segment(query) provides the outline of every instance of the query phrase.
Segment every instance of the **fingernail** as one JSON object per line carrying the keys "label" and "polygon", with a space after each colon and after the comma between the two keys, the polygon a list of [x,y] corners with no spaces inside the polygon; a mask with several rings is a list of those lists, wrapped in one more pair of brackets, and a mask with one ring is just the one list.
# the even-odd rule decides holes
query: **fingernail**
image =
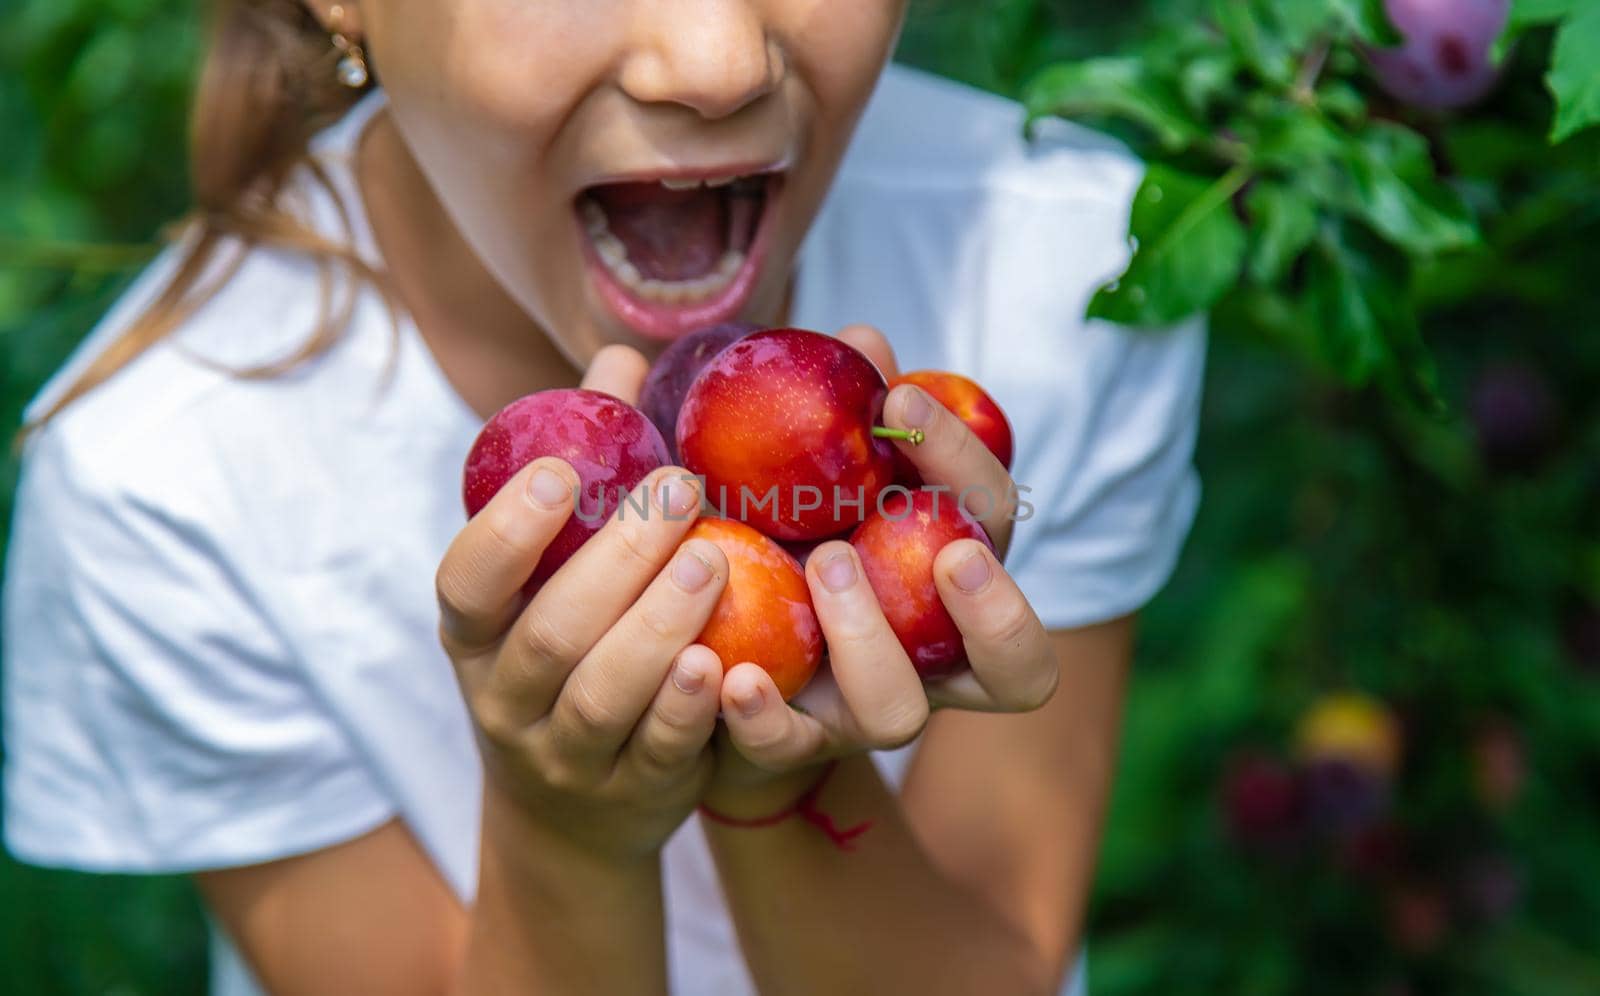
{"label": "fingernail", "polygon": [[673,475],[660,485],[658,501],[669,514],[678,517],[686,516],[694,507],[698,500],[698,495],[695,489],[689,482]]}
{"label": "fingernail", "polygon": [[674,665],[672,676],[673,683],[680,692],[691,695],[701,690],[705,684],[705,675],[701,672],[685,666],[682,662]]}
{"label": "fingernail", "polygon": [[830,557],[820,566],[818,573],[825,586],[831,591],[837,593],[843,592],[852,587],[856,579],[856,572],[853,560],[849,554],[840,552]]}
{"label": "fingernail", "polygon": [[735,691],[731,694],[735,704],[743,715],[748,718],[757,715],[761,710],[764,703],[764,696],[758,685]]}
{"label": "fingernail", "polygon": [[569,494],[568,485],[559,475],[548,469],[541,467],[534,472],[529,481],[528,492],[533,501],[545,508],[554,508],[562,504]]}
{"label": "fingernail", "polygon": [[968,593],[975,593],[981,590],[991,578],[991,570],[987,558],[979,551],[974,550],[952,573],[952,579],[958,588]]}
{"label": "fingernail", "polygon": [[921,390],[917,388],[911,388],[906,394],[905,400],[902,406],[902,418],[908,427],[922,428],[927,426],[933,415],[931,404]]}
{"label": "fingernail", "polygon": [[714,572],[710,564],[694,553],[683,550],[674,561],[673,572],[674,581],[686,592],[699,592],[713,579]]}

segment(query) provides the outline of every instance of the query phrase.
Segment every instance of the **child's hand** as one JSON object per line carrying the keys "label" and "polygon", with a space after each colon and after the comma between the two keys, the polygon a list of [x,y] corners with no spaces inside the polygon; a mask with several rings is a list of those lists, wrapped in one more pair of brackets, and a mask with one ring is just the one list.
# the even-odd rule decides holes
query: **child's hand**
{"label": "child's hand", "polygon": [[[606,859],[634,858],[657,850],[692,810],[713,770],[709,742],[716,722],[722,667],[715,653],[695,642],[727,581],[727,561],[715,544],[697,540],[678,546],[699,510],[699,493],[681,468],[663,468],[646,479],[634,495],[649,494],[650,514],[614,517],[528,601],[519,593],[547,545],[572,512],[576,475],[567,463],[549,457],[525,467],[458,533],[437,572],[442,641],[456,668],[483,754],[487,786],[530,822]],[[636,392],[643,368],[636,352],[607,350],[597,357],[583,385],[625,396]]]}
{"label": "child's hand", "polygon": [[[978,542],[966,539],[947,546],[935,560],[935,577],[941,598],[962,633],[972,669],[924,686],[888,625],[850,544],[832,541],[812,552],[805,571],[829,652],[829,665],[786,707],[767,674],[752,663],[737,664],[724,678],[721,694],[728,738],[735,751],[723,750],[707,801],[713,808],[740,816],[760,812],[803,790],[823,762],[849,754],[900,746],[917,737],[934,707],[1011,712],[1034,710],[1050,698],[1059,679],[1056,658],[1045,628],[999,560]],[[915,387],[901,386],[890,392],[883,421],[894,428],[923,428],[927,439],[918,447],[897,443],[927,484],[949,486],[955,495],[971,485],[997,497],[980,521],[1002,557],[1010,540],[1016,496],[1008,472],[960,420]],[[893,356],[880,334],[859,325],[840,334],[874,360],[889,379],[896,375]]]}

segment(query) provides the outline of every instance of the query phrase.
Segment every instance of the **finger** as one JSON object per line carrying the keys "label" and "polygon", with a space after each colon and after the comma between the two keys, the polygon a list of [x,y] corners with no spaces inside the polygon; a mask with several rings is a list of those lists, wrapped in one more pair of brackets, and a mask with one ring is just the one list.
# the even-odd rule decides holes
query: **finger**
{"label": "finger", "polygon": [[936,704],[988,711],[1021,712],[1039,708],[1053,695],[1059,680],[1059,666],[1046,630],[1019,588],[986,547],[976,540],[961,540],[947,545],[936,557],[933,574],[942,600],[962,634],[971,670],[945,682],[930,685],[929,695]]}
{"label": "finger", "polygon": [[926,723],[930,707],[921,680],[887,621],[854,550],[847,542],[830,542],[818,548],[808,560],[806,571],[814,607],[828,647],[832,674],[853,719],[852,740],[876,749],[895,749],[915,739]]}
{"label": "finger", "polygon": [[924,438],[918,446],[897,439],[892,442],[914,465],[925,483],[949,488],[960,509],[982,525],[1002,557],[1008,547],[1018,495],[1008,471],[962,421],[920,388],[905,383],[891,391],[884,409],[884,421],[893,428],[922,430]]}
{"label": "finger", "polygon": [[852,324],[841,329],[837,337],[866,355],[878,368],[886,380],[891,380],[899,374],[898,366],[891,347],[886,337],[878,330],[870,325],[860,324]]}
{"label": "finger", "polygon": [[517,473],[455,537],[436,571],[436,587],[441,617],[441,634],[453,654],[482,650],[500,640],[522,606],[522,590],[550,542],[567,522],[578,483],[576,472],[562,460],[550,457],[537,459]]}
{"label": "finger", "polygon": [[[694,479],[681,468],[667,467],[652,473],[627,496],[607,523],[571,556],[540,589],[517,621],[514,638],[506,639],[488,683],[491,694],[514,707],[525,723],[547,714],[568,674],[636,600],[670,558],[698,511],[700,493]],[[663,485],[671,492],[663,498]]]}
{"label": "finger", "polygon": [[741,755],[757,766],[770,771],[781,772],[824,759],[832,741],[827,730],[817,719],[793,709],[785,702],[769,675],[755,663],[739,663],[724,675],[721,687],[722,716],[731,741]]}
{"label": "finger", "polygon": [[549,730],[556,742],[572,755],[611,756],[619,750],[658,691],[675,658],[700,635],[730,575],[725,555],[713,542],[697,539],[686,542],[640,597],[600,639],[570,673],[551,711]]}
{"label": "finger", "polygon": [[690,644],[678,654],[668,674],[661,683],[648,711],[634,730],[623,751],[622,768],[652,781],[667,780],[693,766],[708,746],[716,727],[723,667],[715,652],[700,644]]}
{"label": "finger", "polygon": [[599,391],[610,394],[630,404],[636,403],[650,364],[638,350],[619,344],[612,344],[602,348],[596,353],[584,375],[580,386],[585,389]]}

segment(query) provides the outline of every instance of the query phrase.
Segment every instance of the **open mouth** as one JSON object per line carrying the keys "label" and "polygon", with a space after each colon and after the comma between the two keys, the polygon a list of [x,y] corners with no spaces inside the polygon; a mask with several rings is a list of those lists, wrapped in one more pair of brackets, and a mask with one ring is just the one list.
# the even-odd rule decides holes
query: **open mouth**
{"label": "open mouth", "polygon": [[672,339],[698,328],[736,319],[754,290],[765,255],[767,229],[783,182],[777,171],[744,175],[670,178],[602,184],[588,188],[577,198],[576,207],[589,269],[602,299],[625,324],[649,338]]}

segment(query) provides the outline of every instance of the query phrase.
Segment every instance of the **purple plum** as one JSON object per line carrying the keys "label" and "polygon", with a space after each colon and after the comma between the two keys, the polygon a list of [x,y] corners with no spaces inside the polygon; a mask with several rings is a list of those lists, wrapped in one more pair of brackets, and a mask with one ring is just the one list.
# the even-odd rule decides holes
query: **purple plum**
{"label": "purple plum", "polygon": [[1413,107],[1428,110],[1448,110],[1466,107],[1485,97],[1500,75],[1490,58],[1492,47],[1507,23],[1510,0],[1385,0],[1385,8],[1404,42],[1398,47],[1368,53],[1382,87],[1396,98]]}
{"label": "purple plum", "polygon": [[695,331],[674,342],[659,355],[646,376],[639,399],[639,407],[659,430],[667,442],[673,460],[677,460],[676,427],[677,416],[690,386],[703,368],[723,349],[760,327],[746,323],[735,322],[716,325]]}
{"label": "purple plum", "polygon": [[657,468],[670,462],[663,436],[640,411],[609,394],[585,389],[553,389],[532,394],[511,403],[489,419],[473,444],[464,466],[463,497],[468,517],[476,515],[521,468],[539,457],[555,456],[569,463],[579,476],[580,490],[574,512],[546,549],[524,590],[531,595],[585,542],[600,529],[628,493]]}

